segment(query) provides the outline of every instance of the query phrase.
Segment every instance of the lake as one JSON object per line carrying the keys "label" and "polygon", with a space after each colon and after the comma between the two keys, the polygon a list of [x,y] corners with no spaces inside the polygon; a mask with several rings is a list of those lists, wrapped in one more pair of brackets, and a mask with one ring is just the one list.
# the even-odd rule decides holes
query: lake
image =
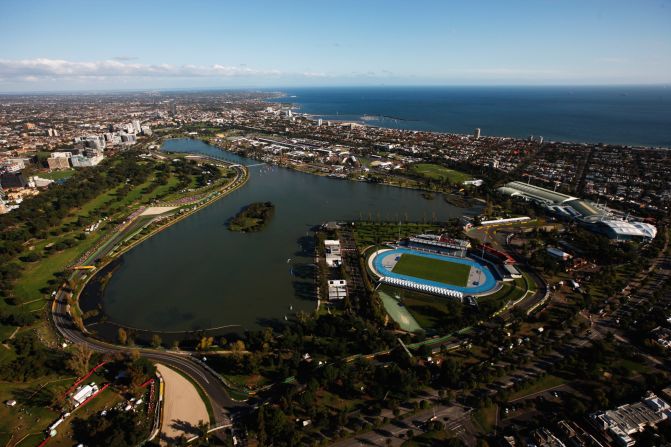
{"label": "lake", "polygon": [[[161,149],[165,151],[199,153],[246,165],[257,165],[249,168],[250,178],[246,185],[202,210],[164,230],[122,256],[117,269],[107,285],[103,298],[104,309],[110,321],[126,326],[155,331],[188,331],[229,326],[232,330],[253,329],[278,321],[300,310],[311,311],[315,309],[313,260],[314,244],[311,228],[327,221],[342,221],[366,219],[399,220],[443,220],[477,212],[454,207],[441,199],[425,200],[418,191],[381,185],[325,178],[267,165],[226,152],[198,140],[178,139],[167,141]],[[275,206],[275,216],[261,232],[250,234],[230,232],[224,223],[247,204],[270,200]]]}

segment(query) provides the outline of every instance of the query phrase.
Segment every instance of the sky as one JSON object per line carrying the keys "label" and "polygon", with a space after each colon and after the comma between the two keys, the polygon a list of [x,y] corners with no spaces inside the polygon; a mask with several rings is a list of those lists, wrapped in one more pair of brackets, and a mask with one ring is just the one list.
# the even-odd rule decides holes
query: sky
{"label": "sky", "polygon": [[321,86],[428,85],[580,85],[671,84],[671,0],[367,0],[330,2],[294,0],[271,1],[203,0],[182,1],[122,0],[0,0],[0,92],[193,88],[247,88]]}

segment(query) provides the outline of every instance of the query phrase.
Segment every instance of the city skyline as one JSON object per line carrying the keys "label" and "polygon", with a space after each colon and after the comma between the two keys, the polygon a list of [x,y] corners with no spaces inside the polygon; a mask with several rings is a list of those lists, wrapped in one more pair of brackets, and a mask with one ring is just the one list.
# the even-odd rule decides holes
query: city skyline
{"label": "city skyline", "polygon": [[204,1],[188,7],[172,2],[98,2],[91,4],[74,0],[57,4],[38,0],[30,2],[9,2],[0,7],[0,92],[209,88],[262,88],[312,86],[440,85],[575,85],[668,84],[671,80],[671,32],[668,27],[671,9],[665,1],[625,2],[592,1],[588,2],[519,1],[502,4],[490,1],[448,3],[425,1],[410,5],[398,2],[339,3],[337,7],[326,7],[305,2],[294,2],[289,5],[261,1],[246,5],[240,2],[223,3]]}

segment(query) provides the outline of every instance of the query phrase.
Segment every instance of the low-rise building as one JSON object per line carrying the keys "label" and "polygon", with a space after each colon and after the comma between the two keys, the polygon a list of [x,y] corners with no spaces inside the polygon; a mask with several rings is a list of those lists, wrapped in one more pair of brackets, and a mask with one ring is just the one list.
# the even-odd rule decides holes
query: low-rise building
{"label": "low-rise building", "polygon": [[650,391],[640,402],[623,405],[615,409],[594,413],[590,416],[595,425],[602,430],[609,433],[614,438],[618,445],[625,447],[633,446],[635,442],[631,435],[643,431],[646,427],[650,426],[654,427],[661,422],[668,419],[671,412],[671,406],[666,402]]}
{"label": "low-rise building", "polygon": [[326,264],[330,267],[339,267],[342,263],[340,240],[324,240]]}
{"label": "low-rise building", "polygon": [[98,386],[93,382],[83,386],[77,389],[71,397],[72,402],[75,407],[79,406],[92,396],[98,391]]}
{"label": "low-rise building", "polygon": [[50,156],[47,160],[47,163],[50,170],[70,169],[70,159],[72,156],[72,152],[52,152]]}
{"label": "low-rise building", "polygon": [[5,172],[0,175],[0,187],[5,188],[22,188],[26,187],[28,183],[26,179],[21,172]]}
{"label": "low-rise building", "polygon": [[51,184],[54,183],[54,180],[43,178],[36,176],[31,176],[29,179],[29,185],[30,187],[39,188],[47,187]]}
{"label": "low-rise building", "polygon": [[561,250],[554,247],[547,247],[546,249],[547,253],[554,257],[558,258],[564,261],[566,261],[572,258],[573,257],[569,254]]}
{"label": "low-rise building", "polygon": [[90,167],[98,165],[104,158],[104,156],[101,151],[93,150],[86,150],[81,154],[77,155],[73,155],[70,160],[73,167]]}
{"label": "low-rise building", "polygon": [[328,297],[329,301],[340,300],[344,299],[347,295],[347,284],[346,280],[339,279],[337,280],[328,280],[327,285],[328,283]]}

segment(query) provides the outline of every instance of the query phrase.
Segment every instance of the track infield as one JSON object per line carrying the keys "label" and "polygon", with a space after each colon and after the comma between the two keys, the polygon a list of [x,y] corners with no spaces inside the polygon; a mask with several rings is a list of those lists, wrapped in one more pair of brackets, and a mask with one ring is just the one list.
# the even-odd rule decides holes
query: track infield
{"label": "track infield", "polygon": [[414,255],[405,253],[400,258],[391,271],[395,273],[424,279],[428,280],[461,287],[467,286],[469,275],[471,269],[471,265],[453,263],[427,257]]}
{"label": "track infield", "polygon": [[[486,295],[497,289],[499,283],[487,266],[482,264],[478,260],[467,257],[454,257],[402,247],[377,250],[369,256],[368,261],[369,268],[379,278],[392,278],[422,285],[441,288],[477,296]],[[424,258],[435,261],[435,264],[418,261],[412,258]],[[403,266],[405,257],[409,255],[409,265]],[[396,266],[401,265],[402,274]]]}

